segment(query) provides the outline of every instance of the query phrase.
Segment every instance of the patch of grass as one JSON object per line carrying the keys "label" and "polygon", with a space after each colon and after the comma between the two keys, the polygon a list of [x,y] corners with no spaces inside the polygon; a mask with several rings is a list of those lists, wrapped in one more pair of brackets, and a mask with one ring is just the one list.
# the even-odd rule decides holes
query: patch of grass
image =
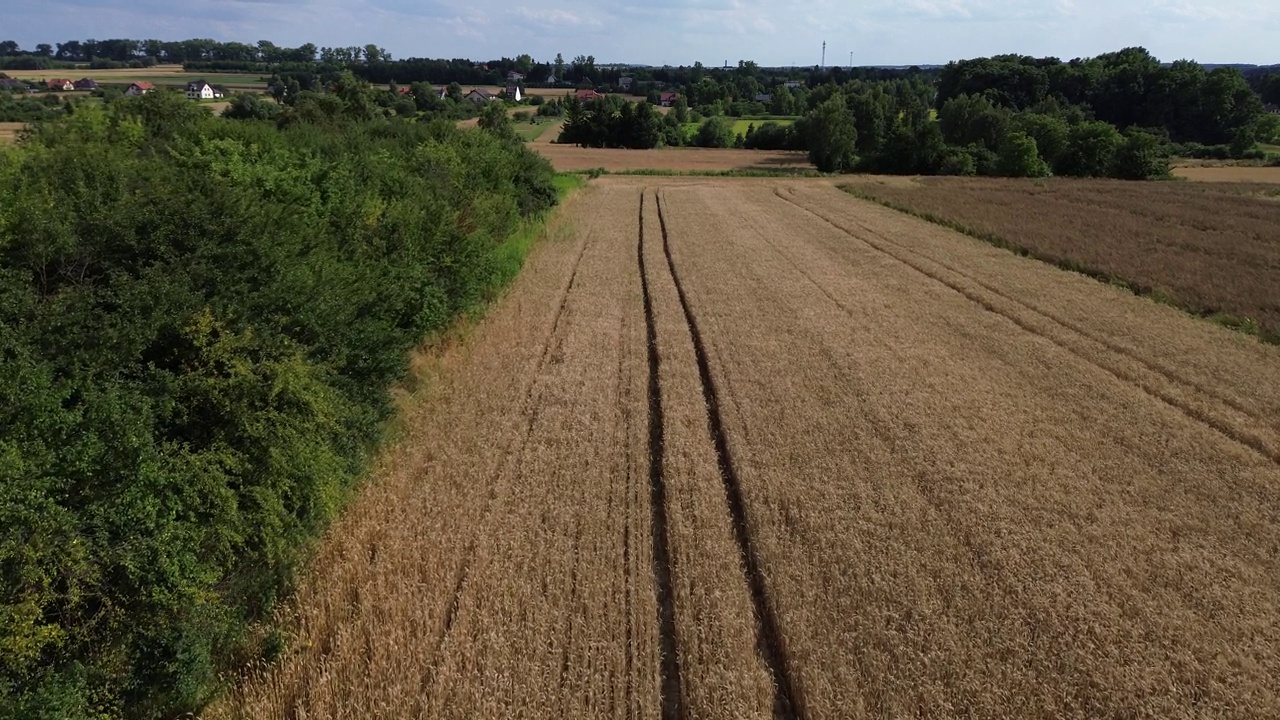
{"label": "patch of grass", "polygon": [[575,171],[593,178],[606,174],[628,176],[679,176],[702,177],[808,177],[812,178],[828,176],[816,169],[795,167],[797,168],[747,168],[720,170],[680,170],[653,168],[648,168],[617,170],[607,170],[603,168],[594,168],[589,170]]}

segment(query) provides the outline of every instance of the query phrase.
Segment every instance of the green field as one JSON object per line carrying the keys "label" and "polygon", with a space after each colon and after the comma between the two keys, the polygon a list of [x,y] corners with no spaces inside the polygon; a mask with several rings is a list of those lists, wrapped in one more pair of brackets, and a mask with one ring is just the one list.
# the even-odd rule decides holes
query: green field
{"label": "green field", "polygon": [[[735,136],[739,134],[746,136],[748,128],[754,125],[757,128],[766,123],[771,122],[781,126],[791,126],[797,118],[792,116],[757,116],[750,118],[725,118],[732,120],[731,133]],[[682,127],[687,137],[695,135],[701,123],[685,123]]]}

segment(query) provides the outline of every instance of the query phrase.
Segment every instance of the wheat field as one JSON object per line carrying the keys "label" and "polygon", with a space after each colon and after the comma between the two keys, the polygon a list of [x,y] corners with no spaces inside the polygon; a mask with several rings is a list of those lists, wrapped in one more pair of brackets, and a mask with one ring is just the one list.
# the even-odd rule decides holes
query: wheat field
{"label": "wheat field", "polygon": [[607,177],[594,181],[562,208],[511,291],[466,338],[419,357],[420,390],[404,401],[402,438],[386,451],[357,502],[327,536],[282,622],[290,637],[280,661],[247,674],[207,718],[1280,718],[1280,349],[1152,302],[850,196],[821,180]]}

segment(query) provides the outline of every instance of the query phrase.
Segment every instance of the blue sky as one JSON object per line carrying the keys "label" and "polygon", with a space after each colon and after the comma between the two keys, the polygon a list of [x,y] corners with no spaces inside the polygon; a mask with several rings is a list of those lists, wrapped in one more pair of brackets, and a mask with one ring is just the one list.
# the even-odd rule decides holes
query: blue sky
{"label": "blue sky", "polygon": [[264,39],[292,47],[307,41],[336,46],[376,43],[398,57],[464,57],[482,60],[528,52],[541,62],[561,51],[567,60],[580,53],[594,55],[598,62],[717,65],[750,58],[764,65],[817,64],[826,39],[828,64],[858,64],[923,64],[1007,52],[1073,58],[1142,44],[1163,60],[1190,58],[1206,62],[1280,63],[1280,3],[1275,0],[755,0],[624,0],[615,4],[589,0],[108,0],[4,0],[0,16],[0,39],[15,39],[25,48],[72,39],[128,37],[172,40],[199,37],[250,42]]}

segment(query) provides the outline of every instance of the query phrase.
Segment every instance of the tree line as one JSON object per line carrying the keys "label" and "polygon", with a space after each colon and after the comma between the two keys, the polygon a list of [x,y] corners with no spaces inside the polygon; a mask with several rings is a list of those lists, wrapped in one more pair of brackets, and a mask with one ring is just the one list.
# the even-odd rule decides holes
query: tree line
{"label": "tree line", "polygon": [[160,92],[101,105],[84,103],[63,118],[35,126],[26,142],[0,151],[0,525],[0,718],[168,718],[199,710],[231,671],[280,651],[280,637],[260,632],[310,542],[345,503],[391,411],[388,388],[405,374],[408,350],[493,293],[519,266],[507,239],[523,222],[556,202],[552,169],[512,137],[458,129],[453,122],[408,122],[381,111],[372,88],[355,83],[283,108],[289,121],[219,120],[178,93]]}

